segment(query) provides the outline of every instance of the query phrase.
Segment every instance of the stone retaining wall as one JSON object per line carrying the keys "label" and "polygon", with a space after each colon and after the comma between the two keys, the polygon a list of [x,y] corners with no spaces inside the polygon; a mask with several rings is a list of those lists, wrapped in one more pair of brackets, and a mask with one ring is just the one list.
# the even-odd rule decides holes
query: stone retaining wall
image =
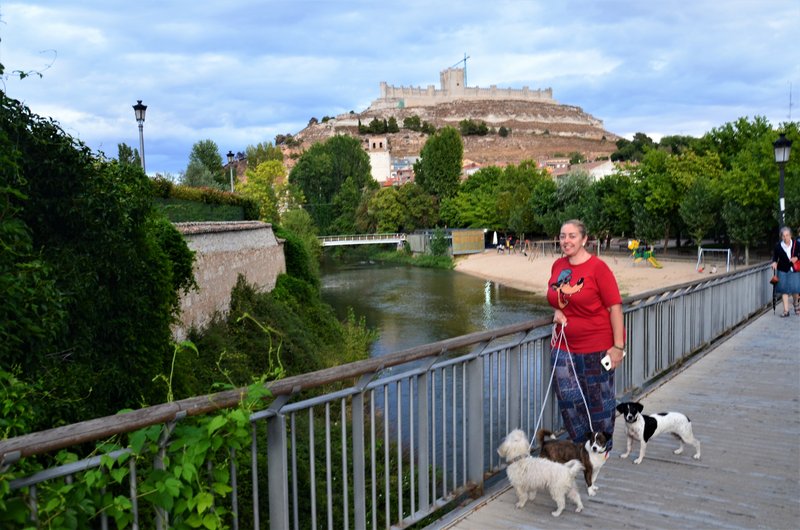
{"label": "stone retaining wall", "polygon": [[278,275],[286,271],[283,243],[275,237],[271,224],[255,221],[231,222],[175,223],[176,228],[183,234],[190,249],[196,252],[194,268],[195,279],[199,288],[182,296],[180,322],[173,330],[176,341],[184,340],[190,327],[202,328],[210,322],[215,312],[226,313],[229,308],[231,290],[236,283],[239,274],[244,275],[248,282],[268,291],[274,288]]}

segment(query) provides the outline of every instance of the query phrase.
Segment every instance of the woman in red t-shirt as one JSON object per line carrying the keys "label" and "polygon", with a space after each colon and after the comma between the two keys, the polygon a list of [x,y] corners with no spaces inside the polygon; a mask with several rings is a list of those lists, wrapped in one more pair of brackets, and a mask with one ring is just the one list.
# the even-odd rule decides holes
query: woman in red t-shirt
{"label": "woman in red t-shirt", "polygon": [[[569,220],[562,225],[559,238],[563,256],[552,265],[547,298],[554,311],[553,321],[557,324],[559,332],[563,329],[566,340],[551,352],[551,362],[556,363],[556,393],[559,409],[569,436],[574,442],[583,444],[589,431],[603,432],[609,435],[609,450],[613,433],[616,401],[615,396],[614,369],[621,364],[624,355],[625,335],[621,298],[615,277],[606,263],[586,250],[587,236],[585,226],[580,220]],[[611,360],[611,369],[606,370],[600,362],[607,354]],[[587,415],[587,405],[591,416],[591,424]]]}

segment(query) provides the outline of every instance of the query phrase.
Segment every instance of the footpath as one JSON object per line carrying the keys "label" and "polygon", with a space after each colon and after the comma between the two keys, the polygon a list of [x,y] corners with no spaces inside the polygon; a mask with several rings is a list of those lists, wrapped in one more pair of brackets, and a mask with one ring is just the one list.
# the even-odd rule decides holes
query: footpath
{"label": "footpath", "polygon": [[688,445],[682,456],[671,453],[678,446],[670,434],[650,440],[645,459],[639,466],[631,462],[638,453],[638,443],[628,460],[618,458],[625,447],[624,420],[616,418],[613,454],[600,473],[598,495],[590,498],[582,481],[579,488],[585,508],[578,514],[570,503],[558,519],[549,515],[555,505],[545,491],[521,510],[515,509],[516,496],[505,479],[460,513],[451,515],[430,527],[464,530],[525,529],[624,528],[640,529],[739,528],[791,529],[800,525],[800,345],[800,317],[781,318],[771,308],[680,370],[676,375],[640,399],[649,414],[671,410],[683,412],[692,420],[695,434],[702,444],[702,460],[692,460],[693,448]]}

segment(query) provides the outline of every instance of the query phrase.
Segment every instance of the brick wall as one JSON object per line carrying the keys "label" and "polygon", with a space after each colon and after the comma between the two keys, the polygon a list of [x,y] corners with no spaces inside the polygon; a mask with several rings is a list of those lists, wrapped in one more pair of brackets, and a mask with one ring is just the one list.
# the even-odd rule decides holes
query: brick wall
{"label": "brick wall", "polygon": [[194,270],[199,289],[182,296],[180,322],[173,330],[176,341],[184,340],[191,325],[201,328],[208,324],[216,311],[227,313],[230,301],[230,294],[239,274],[244,275],[248,281],[266,291],[273,289],[278,275],[286,271],[282,242],[275,237],[270,224],[254,221],[236,222],[176,223],[176,227],[184,236],[190,249],[196,252]]}

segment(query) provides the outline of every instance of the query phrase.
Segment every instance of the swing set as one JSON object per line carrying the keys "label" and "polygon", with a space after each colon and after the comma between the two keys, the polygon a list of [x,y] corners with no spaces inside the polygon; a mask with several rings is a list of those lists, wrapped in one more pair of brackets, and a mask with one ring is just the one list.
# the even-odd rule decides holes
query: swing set
{"label": "swing set", "polygon": [[[725,265],[726,269],[725,272],[730,272],[732,253],[730,249],[714,249],[698,247],[698,257],[696,267],[696,271],[701,273],[705,271],[706,267],[705,258],[705,253],[720,253],[725,255]],[[709,273],[715,273],[717,269],[716,262],[712,262],[712,267]]]}

